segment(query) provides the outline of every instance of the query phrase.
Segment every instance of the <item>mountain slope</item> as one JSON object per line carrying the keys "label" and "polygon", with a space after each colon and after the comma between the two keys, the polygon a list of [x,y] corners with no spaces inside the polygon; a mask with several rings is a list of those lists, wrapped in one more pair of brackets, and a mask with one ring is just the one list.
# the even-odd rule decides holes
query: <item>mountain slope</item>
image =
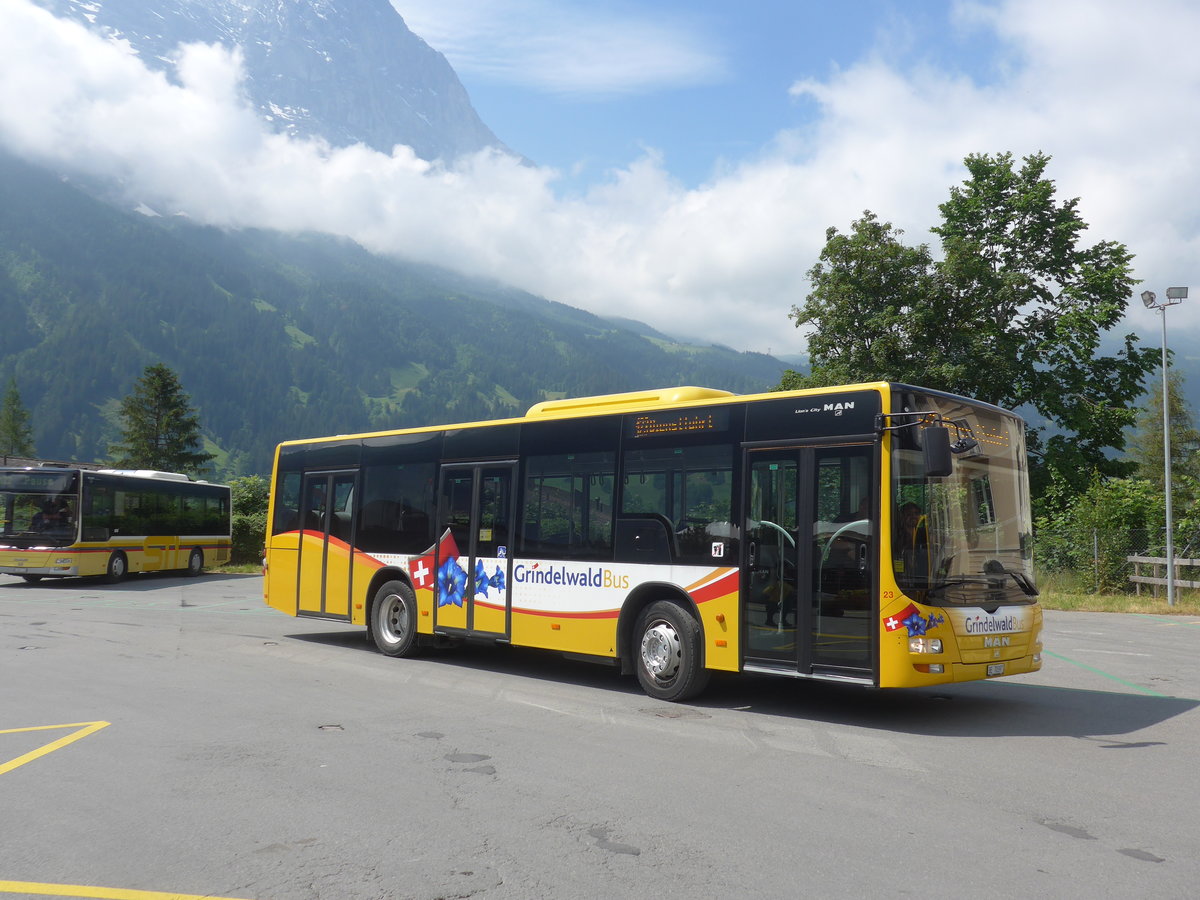
{"label": "mountain slope", "polygon": [[504,147],[477,115],[462,84],[444,57],[411,32],[388,0],[76,0],[34,0],[51,12],[126,43],[150,67],[174,76],[172,58],[181,42],[217,43],[242,50],[246,75],[244,88],[251,103],[275,129],[299,137],[321,137],[337,147],[360,142],[388,154],[396,144],[408,145],[423,159],[450,159],[488,147]]}
{"label": "mountain slope", "polygon": [[635,332],[580,310],[441,270],[375,257],[349,241],[323,236],[289,236],[268,232],[231,232],[113,210],[63,180],[0,154],[0,344],[0,384],[14,374],[33,423],[37,449],[43,457],[101,459],[115,433],[111,414],[146,365],[160,361],[177,370],[228,473],[267,471],[272,448],[280,439],[511,415],[548,396],[592,394],[691,383],[742,391],[760,390],[777,382],[783,365],[769,356],[679,344]]}

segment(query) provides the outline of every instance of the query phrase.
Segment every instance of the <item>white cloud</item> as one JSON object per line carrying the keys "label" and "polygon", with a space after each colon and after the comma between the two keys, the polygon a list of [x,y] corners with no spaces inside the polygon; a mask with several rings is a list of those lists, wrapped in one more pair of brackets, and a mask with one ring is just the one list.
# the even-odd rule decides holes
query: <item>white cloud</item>
{"label": "white cloud", "polygon": [[442,53],[460,73],[478,74],[497,81],[554,93],[584,95],[636,93],[664,88],[713,82],[725,76],[725,64],[717,47],[690,22],[644,6],[619,13],[587,3],[569,3],[562,0],[507,0],[503,4],[477,0],[391,0],[409,28]]}
{"label": "white cloud", "polygon": [[[1079,196],[1094,239],[1123,240],[1137,255],[1137,270],[1153,290],[1189,283],[1200,300],[1200,215],[1192,206],[1200,187],[1200,124],[1191,107],[1200,86],[1200,63],[1184,52],[1170,53],[1171,36],[1200,33],[1200,12],[1189,3],[1145,2],[1134,12],[1121,3],[1011,2],[959,7],[958,24],[993,31],[1003,41],[1005,78],[986,86],[930,66],[903,69],[874,57],[794,87],[794,93],[817,106],[816,124],[805,133],[783,133],[757,157],[732,167],[699,188],[684,188],[651,151],[584,194],[560,195],[556,173],[486,152],[448,165],[429,165],[402,147],[389,156],[361,147],[339,149],[271,134],[238,99],[238,57],[216,47],[190,46],[179,51],[180,86],[144,69],[130,54],[24,2],[3,4],[0,25],[0,143],[61,167],[122,177],[132,200],[220,225],[324,230],[349,235],[368,247],[495,277],[547,297],[607,314],[638,318],[666,331],[751,349],[795,352],[803,342],[785,314],[807,291],[804,272],[819,255],[828,225],[844,228],[867,207],[906,230],[912,242],[925,241],[949,186],[962,180],[961,160],[968,152],[1049,152],[1060,198]],[[1172,311],[1172,327],[1200,320],[1198,303]],[[1146,331],[1157,326],[1138,305],[1131,318]]]}

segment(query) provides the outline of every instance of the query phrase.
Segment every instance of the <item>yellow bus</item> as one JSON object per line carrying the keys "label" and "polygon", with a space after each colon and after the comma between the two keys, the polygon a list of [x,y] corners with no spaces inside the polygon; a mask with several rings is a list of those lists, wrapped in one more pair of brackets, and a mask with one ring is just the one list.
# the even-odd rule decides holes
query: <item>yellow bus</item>
{"label": "yellow bus", "polygon": [[364,624],[381,653],[399,657],[472,639],[537,648],[619,666],[655,698],[678,701],[700,693],[713,671],[765,673],[883,687],[924,686],[1027,673],[1041,668],[1041,616],[1033,580],[1030,506],[1023,420],[1008,411],[960,397],[900,384],[874,383],[806,391],[744,395],[691,387],[542,402],[521,418],[284,442],[275,455],[265,561],[264,602],[285,613]]}
{"label": "yellow bus", "polygon": [[0,469],[0,513],[4,519],[0,537],[0,573],[19,576],[32,583],[47,577],[98,575],[115,584],[131,573],[176,570],[198,576],[205,566],[228,563],[231,551],[231,503],[229,486],[190,481],[186,475],[145,470],[82,469],[56,465]]}

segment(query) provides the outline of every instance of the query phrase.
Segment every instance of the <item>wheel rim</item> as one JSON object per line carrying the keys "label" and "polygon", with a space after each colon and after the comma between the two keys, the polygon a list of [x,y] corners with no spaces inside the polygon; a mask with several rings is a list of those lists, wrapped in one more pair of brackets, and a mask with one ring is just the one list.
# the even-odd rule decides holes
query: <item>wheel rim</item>
{"label": "wheel rim", "polygon": [[125,570],[124,559],[121,555],[115,555],[110,564],[110,572],[115,577],[119,577],[123,575]]}
{"label": "wheel rim", "polygon": [[189,560],[189,570],[194,573],[198,573],[202,567],[202,554],[198,551],[193,551]]}
{"label": "wheel rim", "polygon": [[678,633],[668,622],[658,621],[646,630],[641,641],[641,661],[645,671],[658,681],[668,681],[676,675],[681,664],[682,646]]}
{"label": "wheel rim", "polygon": [[407,633],[409,628],[409,612],[407,606],[398,594],[390,594],[382,601],[382,611],[379,622],[382,635],[388,643],[399,643]]}

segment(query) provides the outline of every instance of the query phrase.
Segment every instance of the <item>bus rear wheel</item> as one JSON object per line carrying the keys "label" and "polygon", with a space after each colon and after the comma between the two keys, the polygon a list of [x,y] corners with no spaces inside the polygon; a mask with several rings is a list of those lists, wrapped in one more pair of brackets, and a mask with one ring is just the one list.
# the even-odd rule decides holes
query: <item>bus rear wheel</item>
{"label": "bus rear wheel", "polygon": [[127,576],[128,572],[127,560],[124,553],[120,551],[115,551],[110,556],[107,565],[104,580],[108,583],[117,583],[122,581]]}
{"label": "bus rear wheel", "polygon": [[198,548],[194,548],[191,552],[186,570],[186,574],[191,577],[199,576],[202,572],[204,564],[204,558],[203,551]]}
{"label": "bus rear wheel", "polygon": [[390,581],[383,584],[376,593],[371,608],[370,624],[373,640],[380,652],[389,657],[402,657],[415,655],[418,650],[417,625],[418,612],[415,596],[411,587],[402,581]]}
{"label": "bus rear wheel", "polygon": [[644,691],[652,697],[666,701],[680,701],[699,695],[708,684],[710,673],[701,664],[701,629],[695,619],[678,604],[668,601],[658,601],[648,606],[639,616],[635,627],[633,652],[638,680]]}

